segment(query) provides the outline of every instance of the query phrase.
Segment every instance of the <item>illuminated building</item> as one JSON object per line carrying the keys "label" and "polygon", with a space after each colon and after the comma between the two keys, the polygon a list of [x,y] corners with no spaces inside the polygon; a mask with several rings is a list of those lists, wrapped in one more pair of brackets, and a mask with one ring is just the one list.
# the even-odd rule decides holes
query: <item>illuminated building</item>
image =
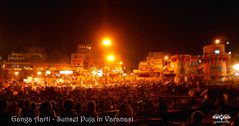
{"label": "illuminated building", "polygon": [[34,64],[41,64],[45,62],[46,57],[46,53],[44,49],[40,48],[28,48],[28,49],[25,53],[13,52],[9,55],[8,56],[7,61],[5,61],[3,65],[7,76],[4,78],[15,78],[16,72],[21,71],[19,74],[19,78],[23,78],[27,75],[31,74],[33,72],[34,68]]}
{"label": "illuminated building", "polygon": [[93,60],[94,56],[93,51],[94,50],[91,45],[85,44],[83,45],[78,45],[77,48],[77,53],[72,53],[71,56],[71,65],[73,66],[77,66],[87,68],[89,68],[93,66]]}
{"label": "illuminated building", "polygon": [[175,55],[171,56],[171,64],[175,65],[174,66],[174,68],[172,69],[174,72],[175,76],[174,81],[177,83],[183,82],[187,82],[189,77],[190,66],[189,68],[191,61],[191,55],[186,55],[186,54],[184,55]]}
{"label": "illuminated building", "polygon": [[8,55],[8,60],[6,60],[10,63],[17,63],[15,64],[22,63],[26,63],[27,62],[26,59],[26,54],[22,53],[18,53],[12,52],[11,55]]}
{"label": "illuminated building", "polygon": [[164,57],[169,55],[167,53],[159,52],[150,52],[147,57],[146,60],[147,61],[142,61],[140,62],[138,68],[139,66],[139,70],[135,70],[139,76],[159,76],[161,71],[162,71],[164,66],[167,62],[168,59]]}
{"label": "illuminated building", "polygon": [[27,62],[34,63],[44,63],[46,60],[47,55],[46,57],[46,51],[42,48],[35,48],[31,47],[30,49],[29,47],[26,55],[26,58]]}
{"label": "illuminated building", "polygon": [[169,57],[164,53],[155,52],[153,53],[149,53],[149,54],[146,61],[141,61],[139,64],[139,68],[138,70],[134,70],[134,73],[137,73],[139,77],[140,76],[145,77],[149,77],[157,75],[159,79],[159,80],[163,81],[168,79],[166,78],[173,78],[174,82],[178,83],[185,82],[206,81],[206,82],[215,81],[225,81],[228,76],[230,72],[231,60],[231,54],[227,53],[225,53],[225,45],[220,43],[219,41],[216,41],[215,44],[207,45],[203,47],[203,55],[195,55],[195,56],[183,54],[177,54],[170,57]]}
{"label": "illuminated building", "polygon": [[85,58],[85,54],[79,53],[72,53],[71,56],[71,64],[72,66],[76,66],[83,67],[84,62]]}
{"label": "illuminated building", "polygon": [[85,54],[90,53],[92,49],[92,45],[86,44],[81,44],[83,45],[78,45],[77,48],[77,53],[81,53]]}
{"label": "illuminated building", "polygon": [[203,57],[200,55],[193,55],[192,57],[191,55],[191,60],[189,65],[189,69],[188,76],[189,74],[188,78],[189,76],[188,80],[191,81],[203,81],[204,79],[203,80],[204,75],[203,70],[204,66],[202,60]]}
{"label": "illuminated building", "polygon": [[231,55],[227,53],[225,53],[225,46],[224,44],[216,43],[218,44],[213,44],[207,45],[203,47],[203,61],[202,59],[204,66],[204,70],[203,68],[204,74],[204,80],[208,81],[213,80],[218,81],[222,81],[223,77],[226,77],[230,70],[229,67],[231,63]]}
{"label": "illuminated building", "polygon": [[71,56],[71,65],[75,67],[82,67],[87,69],[92,67],[96,67],[103,66],[104,60],[103,58],[102,60],[102,55],[99,51],[99,49],[92,45],[88,44],[81,44],[83,45],[78,45],[77,47],[77,51],[76,53],[72,53]]}
{"label": "illuminated building", "polygon": [[9,54],[8,57],[7,62],[13,64],[22,64],[26,63],[24,64],[33,63],[41,63],[45,62],[46,57],[46,53],[44,49],[38,48],[28,48],[28,51],[25,53],[20,53],[12,52],[10,56]]}

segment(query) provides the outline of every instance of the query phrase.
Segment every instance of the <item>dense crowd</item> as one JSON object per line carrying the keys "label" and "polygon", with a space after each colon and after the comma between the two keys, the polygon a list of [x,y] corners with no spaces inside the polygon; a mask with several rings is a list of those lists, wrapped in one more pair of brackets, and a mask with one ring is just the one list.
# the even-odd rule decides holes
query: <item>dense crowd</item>
{"label": "dense crowd", "polygon": [[[12,86],[2,88],[0,94],[0,116],[1,122],[8,122],[8,125],[69,125],[149,125],[186,125],[190,126],[209,125],[218,125],[212,122],[217,121],[212,116],[216,114],[230,115],[230,118],[224,120],[229,121],[220,125],[226,125],[239,126],[239,90],[231,87],[217,86],[207,86],[202,84],[194,85],[184,84],[176,85],[172,83],[165,85],[158,82],[139,82],[136,84],[127,83],[103,88],[88,88],[78,87],[72,88],[71,86],[59,87],[38,87],[34,89],[30,87]],[[102,116],[103,121],[96,120]],[[29,118],[33,119],[32,122],[26,119]],[[107,121],[110,117],[111,121]],[[79,119],[76,121],[76,116]]]}

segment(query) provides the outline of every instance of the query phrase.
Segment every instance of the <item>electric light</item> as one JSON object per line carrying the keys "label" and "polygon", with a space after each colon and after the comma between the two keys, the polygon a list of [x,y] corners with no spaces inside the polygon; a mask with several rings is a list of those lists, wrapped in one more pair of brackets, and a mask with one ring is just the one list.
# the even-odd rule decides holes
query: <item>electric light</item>
{"label": "electric light", "polygon": [[101,68],[98,72],[98,76],[101,77],[103,76],[103,70]]}
{"label": "electric light", "polygon": [[166,56],[165,55],[164,60],[168,60],[168,58],[170,57]]}
{"label": "electric light", "polygon": [[107,60],[111,62],[115,61],[115,56],[111,54],[107,56]]}
{"label": "electric light", "polygon": [[216,54],[220,54],[220,50],[215,50],[214,53]]}
{"label": "electric light", "polygon": [[46,71],[46,75],[48,75],[52,73],[50,72],[52,71],[48,70]]}
{"label": "electric light", "polygon": [[120,61],[120,65],[123,65],[123,63],[124,62]]}
{"label": "electric light", "polygon": [[17,76],[18,74],[19,76],[19,72],[17,70],[14,74]]}
{"label": "electric light", "polygon": [[38,70],[37,75],[41,75],[42,73],[43,72],[39,71]]}
{"label": "electric light", "polygon": [[106,47],[112,46],[111,45],[112,43],[110,39],[108,38],[104,38],[102,42],[102,44]]}
{"label": "electric light", "polygon": [[215,44],[219,44],[220,42],[219,38],[218,40],[217,38],[215,41]]}
{"label": "electric light", "polygon": [[238,71],[236,74],[235,72],[235,76],[239,76],[239,75]]}
{"label": "electric light", "polygon": [[234,66],[233,64],[233,68],[235,71],[239,71],[239,64],[235,64]]}
{"label": "electric light", "polygon": [[94,70],[93,72],[92,70],[92,74],[95,75],[98,73]]}
{"label": "electric light", "polygon": [[73,74],[73,71],[71,70],[63,70],[58,73],[68,75],[70,74]]}

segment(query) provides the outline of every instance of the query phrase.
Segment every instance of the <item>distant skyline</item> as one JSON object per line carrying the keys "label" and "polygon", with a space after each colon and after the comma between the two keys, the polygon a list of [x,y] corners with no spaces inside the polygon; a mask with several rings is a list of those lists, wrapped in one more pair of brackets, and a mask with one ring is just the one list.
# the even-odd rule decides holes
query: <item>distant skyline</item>
{"label": "distant skyline", "polygon": [[217,37],[223,41],[229,41],[232,48],[232,52],[239,54],[239,0],[234,0],[230,1],[226,0],[215,1],[205,0],[183,1],[185,0],[146,0],[142,1],[134,0],[89,0],[61,1],[57,0],[53,1],[41,1],[43,0],[25,1],[10,1],[0,2],[0,53],[4,55],[12,51],[22,49],[26,49],[26,47],[38,47],[45,48],[52,58],[57,57],[54,55],[59,55],[65,57],[69,57],[70,53],[75,52],[78,44],[85,44],[83,43],[95,44],[100,43],[101,39],[106,36],[112,37],[113,43],[118,53],[122,56],[124,60],[131,61],[135,64],[144,59],[149,51],[159,51],[173,53],[202,54],[202,47],[213,42]]}

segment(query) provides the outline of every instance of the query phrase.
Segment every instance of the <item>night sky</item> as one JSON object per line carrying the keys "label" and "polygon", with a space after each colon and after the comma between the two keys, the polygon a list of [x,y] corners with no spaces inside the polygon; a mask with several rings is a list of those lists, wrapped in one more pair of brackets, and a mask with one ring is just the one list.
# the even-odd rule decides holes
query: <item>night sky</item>
{"label": "night sky", "polygon": [[227,0],[222,1],[202,0],[195,0],[191,1],[187,0],[147,0],[143,1],[135,0],[97,0],[93,1],[87,0],[82,0],[73,1],[67,0],[63,1],[57,0],[53,1],[47,0],[28,0],[17,0],[13,1],[9,0],[6,2],[0,2],[0,53],[4,55],[8,54],[12,51],[17,51],[26,49],[26,47],[41,47],[46,49],[49,54],[49,58],[70,57],[70,53],[76,51],[76,45],[87,43],[96,44],[100,42],[103,36],[108,36],[112,37],[114,47],[125,61],[130,61],[135,64],[144,59],[149,51],[165,51],[173,54],[177,53],[202,54],[202,46],[211,42],[217,37],[224,41],[230,41],[233,53],[239,53],[239,4],[238,0],[231,1]]}

